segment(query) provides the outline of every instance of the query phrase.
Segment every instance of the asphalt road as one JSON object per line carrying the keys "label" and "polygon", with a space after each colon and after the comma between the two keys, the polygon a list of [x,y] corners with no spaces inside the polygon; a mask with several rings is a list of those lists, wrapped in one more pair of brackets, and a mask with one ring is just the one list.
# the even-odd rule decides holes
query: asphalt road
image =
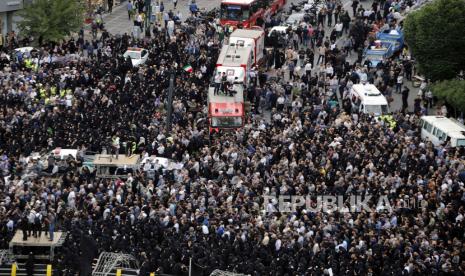
{"label": "asphalt road", "polygon": [[[128,1],[126,0],[119,5],[114,7],[112,13],[104,15],[104,21],[105,27],[109,33],[114,34],[122,34],[126,33],[130,34],[133,29],[133,21],[128,19],[127,5]],[[189,7],[190,0],[178,0],[176,10],[174,7],[172,0],[167,0],[163,1],[164,5],[166,11],[172,10],[176,14],[179,10],[184,20],[190,15]],[[215,7],[219,7],[222,0],[196,0],[197,5],[199,9],[204,9],[209,10]]]}

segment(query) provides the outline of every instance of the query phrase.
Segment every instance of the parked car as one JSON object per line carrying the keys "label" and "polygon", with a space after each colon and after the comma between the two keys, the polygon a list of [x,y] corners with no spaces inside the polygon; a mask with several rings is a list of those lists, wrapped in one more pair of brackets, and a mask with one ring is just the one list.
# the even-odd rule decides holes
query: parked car
{"label": "parked car", "polygon": [[365,49],[363,62],[364,63],[367,59],[370,60],[372,67],[376,67],[379,62],[387,59],[391,57],[394,53],[393,48],[393,44],[390,42],[381,42],[380,46],[379,47],[373,46],[369,48]]}
{"label": "parked car", "polygon": [[149,54],[148,50],[141,48],[134,48],[130,47],[132,48],[128,48],[126,52],[122,55],[126,58],[128,57],[131,59],[132,65],[136,67],[140,65],[145,63],[147,61]]}
{"label": "parked car", "polygon": [[402,31],[398,30],[391,30],[388,32],[380,32],[376,33],[376,39],[380,40],[383,42],[389,42],[393,44],[393,51],[396,52],[401,50],[404,44],[404,35]]}

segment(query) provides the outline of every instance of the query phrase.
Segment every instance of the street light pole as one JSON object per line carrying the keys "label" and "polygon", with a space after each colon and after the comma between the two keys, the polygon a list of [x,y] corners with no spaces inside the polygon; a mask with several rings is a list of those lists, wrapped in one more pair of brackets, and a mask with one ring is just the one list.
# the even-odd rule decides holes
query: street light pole
{"label": "street light pole", "polygon": [[145,0],[146,15],[145,18],[145,25],[146,31],[148,27],[149,29],[149,25],[151,14],[151,10],[152,6],[151,4],[151,0]]}
{"label": "street light pole", "polygon": [[161,11],[161,0],[158,0],[158,9],[155,11],[157,12],[156,17],[157,17],[156,20],[157,24],[161,22],[161,16],[162,18]]}
{"label": "street light pole", "polygon": [[168,91],[167,106],[166,126],[167,134],[169,134],[171,132],[172,128],[172,111],[173,99],[174,85],[176,69],[172,68],[170,72],[170,78]]}

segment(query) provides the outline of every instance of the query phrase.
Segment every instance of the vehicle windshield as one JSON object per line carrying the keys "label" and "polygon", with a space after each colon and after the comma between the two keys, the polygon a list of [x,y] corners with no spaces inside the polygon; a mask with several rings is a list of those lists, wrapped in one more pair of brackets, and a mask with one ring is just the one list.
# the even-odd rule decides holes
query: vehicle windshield
{"label": "vehicle windshield", "polygon": [[366,113],[371,114],[371,113],[377,115],[384,115],[388,113],[388,109],[387,105],[365,105]]}
{"label": "vehicle windshield", "polygon": [[128,56],[132,59],[140,59],[141,57],[141,53],[139,52],[126,52],[126,56]]}
{"label": "vehicle windshield", "polygon": [[370,54],[366,55],[366,58],[372,60],[381,60],[383,59],[383,55],[373,54]]}
{"label": "vehicle windshield", "polygon": [[[388,39],[384,40],[384,41],[393,45],[396,47],[400,46],[399,45],[399,41],[395,39]],[[385,46],[387,49],[388,45],[387,45],[382,45]]]}
{"label": "vehicle windshield", "polygon": [[457,146],[465,146],[465,139],[457,139]]}
{"label": "vehicle windshield", "polygon": [[222,4],[221,7],[221,19],[237,21],[240,21],[249,19],[249,11],[247,7],[245,6],[229,4]]}
{"label": "vehicle windshield", "polygon": [[242,125],[242,117],[212,117],[211,124],[212,127],[217,127],[232,128],[241,127]]}

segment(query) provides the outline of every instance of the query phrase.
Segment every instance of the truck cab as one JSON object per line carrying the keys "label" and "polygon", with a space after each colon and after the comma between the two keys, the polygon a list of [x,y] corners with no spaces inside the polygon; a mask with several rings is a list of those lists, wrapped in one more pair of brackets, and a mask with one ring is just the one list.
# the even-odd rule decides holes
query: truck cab
{"label": "truck cab", "polygon": [[232,83],[232,88],[234,91],[234,95],[220,94],[215,94],[215,87],[210,87],[208,91],[208,117],[210,132],[217,131],[221,129],[231,130],[243,127],[245,122],[244,86],[240,82]]}

